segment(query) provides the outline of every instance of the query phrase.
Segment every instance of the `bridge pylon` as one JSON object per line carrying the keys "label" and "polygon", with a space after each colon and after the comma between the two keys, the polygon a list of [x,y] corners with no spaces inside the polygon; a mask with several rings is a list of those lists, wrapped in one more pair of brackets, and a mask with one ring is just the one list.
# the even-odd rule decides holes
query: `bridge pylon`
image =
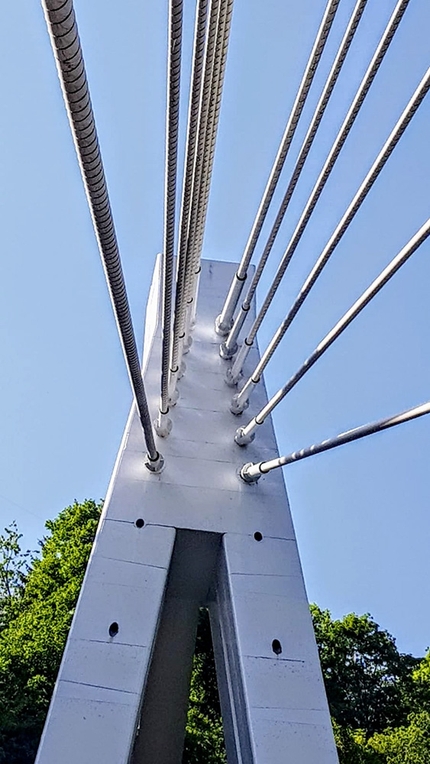
{"label": "bridge pylon", "polygon": [[[147,471],[140,423],[133,404],[118,454],[99,527],[73,621],[35,764],[181,764],[199,607],[209,608],[228,762],[232,764],[332,764],[338,761],[289,504],[281,469],[248,485],[237,474],[244,461],[275,457],[279,454],[270,416],[259,429],[258,444],[241,449],[232,440],[238,421],[230,412],[231,389],[225,384],[226,363],[219,356],[219,343],[213,327],[235,269],[234,264],[203,259],[194,342],[186,358],[187,372],[179,383],[180,399],[171,413],[173,432],[159,444],[166,464],[160,475]],[[150,408],[157,411],[161,344],[160,307],[160,261],[157,261],[146,315],[144,377]],[[264,383],[256,388],[249,410],[257,412],[267,401]],[[252,347],[247,360],[250,370],[258,359],[258,346]],[[248,322],[256,316],[252,305]]]}

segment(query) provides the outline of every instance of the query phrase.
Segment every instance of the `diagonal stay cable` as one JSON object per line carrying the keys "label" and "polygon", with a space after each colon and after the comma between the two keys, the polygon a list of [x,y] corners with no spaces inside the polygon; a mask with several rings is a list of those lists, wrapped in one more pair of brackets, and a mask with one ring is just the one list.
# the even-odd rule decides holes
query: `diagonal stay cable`
{"label": "diagonal stay cable", "polygon": [[221,103],[226,65],[233,7],[233,0],[223,0],[220,10],[220,15],[218,27],[218,36],[216,48],[217,54],[214,61],[213,80],[203,166],[197,212],[195,235],[191,245],[193,260],[193,271],[188,304],[188,319],[190,324],[195,310],[199,276],[201,268],[200,263],[211,183],[217,134],[220,115]]}
{"label": "diagonal stay cable", "polygon": [[164,462],[156,448],[152,424],[141,372],[139,359],[114,226],[99,146],[72,0],[41,0],[44,10],[55,56],[60,80],[96,235],[118,329],[137,408],[144,433],[148,455],[146,464],[151,471],[159,472]]}
{"label": "diagonal stay cable", "polygon": [[[186,167],[189,183],[184,185],[179,250],[179,265],[176,296],[172,355],[170,371],[170,399],[173,404],[177,396],[176,383],[181,369],[188,297],[193,264],[190,249],[190,240],[193,234],[193,222],[195,215],[196,196],[198,192],[206,128],[210,104],[212,81],[212,75],[216,46],[220,0],[211,0],[205,40],[201,38],[200,33],[203,22],[203,8],[199,8],[199,15],[196,21],[196,32],[194,54],[193,76],[188,127]],[[203,52],[203,60],[199,59]]]}
{"label": "diagonal stay cable", "polygon": [[275,333],[257,365],[240,392],[233,397],[231,411],[236,414],[242,413],[247,406],[252,391],[258,383],[264,371],[327,263],[367,196],[390,156],[425,97],[430,89],[430,68],[429,68],[368,172],[317,261],[311,271],[286,317]]}
{"label": "diagonal stay cable", "polygon": [[233,4],[233,0],[212,0],[209,22],[208,42],[206,49],[197,142],[196,159],[190,209],[184,284],[184,301],[181,306],[181,324],[176,347],[176,352],[171,369],[171,395],[173,401],[177,396],[176,383],[182,363],[182,355],[190,341],[189,333],[195,302],[200,266],[200,258],[209,194],[222,90],[227,54]]}
{"label": "diagonal stay cable", "polygon": [[199,0],[196,15],[190,97],[187,132],[184,179],[183,184],[180,223],[178,262],[176,285],[175,310],[171,365],[171,374],[177,375],[179,371],[178,361],[179,347],[179,337],[183,329],[185,306],[186,306],[185,291],[186,260],[189,222],[191,207],[197,142],[200,100],[201,96],[203,66],[204,62],[208,5],[209,0]]}
{"label": "diagonal stay cable", "polygon": [[246,445],[254,439],[257,426],[263,424],[266,419],[276,407],[306,374],[350,324],[408,260],[420,246],[430,236],[430,217],[417,232],[341,318],[332,329],[321,341],[317,347],[292,377],[288,381],[268,402],[261,410],[246,426],[237,429],[234,441],[239,445]]}
{"label": "diagonal stay cable", "polygon": [[380,432],[395,426],[402,424],[430,413],[430,401],[396,415],[379,420],[375,422],[352,429],[336,436],[298,451],[270,460],[254,463],[249,462],[242,467],[239,472],[240,477],[247,483],[256,483],[261,476],[279,467],[285,466],[306,458]]}
{"label": "diagonal stay cable", "polygon": [[293,105],[268,181],[241,260],[232,282],[222,310],[216,321],[216,331],[222,335],[227,335],[231,329],[233,316],[247,277],[248,267],[250,263],[282,170],[299,120],[328,37],[340,0],[329,0],[322,20]]}
{"label": "diagonal stay cable", "polygon": [[237,341],[251,305],[252,300],[271,251],[303,169],[324,114],[361,19],[368,0],[357,0],[328,76],[297,158],[289,183],[263,251],[250,284],[244,300],[236,317],[232,328],[226,340],[220,347],[220,355],[225,359],[231,359],[238,349]]}
{"label": "diagonal stay cable", "polygon": [[157,434],[165,438],[170,432],[172,424],[169,416],[169,383],[172,330],[172,314],[174,270],[175,219],[176,201],[180,87],[183,0],[170,0],[169,7],[168,73],[166,128],[165,188],[163,251],[162,262],[162,283],[163,289],[162,312],[162,351],[160,404],[158,417],[155,423]]}
{"label": "diagonal stay cable", "polygon": [[232,385],[239,379],[243,364],[252,346],[257,333],[267,313],[278,288],[315,208],[327,181],[333,169],[358,114],[388,49],[408,5],[409,0],[398,0],[396,6],[369,65],[321,171],[288,244],[262,306],[245,339],[237,355],[227,381]]}

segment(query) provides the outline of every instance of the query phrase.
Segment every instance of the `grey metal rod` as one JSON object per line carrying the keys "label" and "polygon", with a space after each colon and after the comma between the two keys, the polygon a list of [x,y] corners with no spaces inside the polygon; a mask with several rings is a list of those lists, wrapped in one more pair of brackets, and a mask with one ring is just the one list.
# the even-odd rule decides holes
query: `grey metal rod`
{"label": "grey metal rod", "polygon": [[[199,0],[196,15],[190,97],[187,132],[184,180],[183,184],[180,225],[178,263],[176,285],[175,308],[171,368],[171,374],[176,376],[179,371],[178,361],[180,336],[183,331],[184,318],[186,307],[185,288],[187,247],[196,157],[196,151],[204,58],[205,58],[206,31],[209,0]],[[209,41],[211,38],[213,44],[215,38],[209,35]]]}
{"label": "grey metal rod", "polygon": [[147,467],[153,471],[159,471],[163,461],[155,446],[154,434],[142,377],[138,353],[124,279],[99,146],[82,53],[73,7],[72,0],[41,0],[44,10],[71,127],[97,240],[128,371],[145,438],[148,455]]}
{"label": "grey metal rod", "polygon": [[302,287],[292,307],[269,343],[259,362],[240,392],[233,397],[231,411],[238,415],[247,407],[250,396],[261,376],[293,321],[334,251],[365,199],[388,159],[429,90],[430,86],[430,67],[426,73],[364,179],[340,221]]}
{"label": "grey metal rod", "polygon": [[268,311],[273,299],[309,221],[329,177],[333,169],[368,92],[371,86],[408,5],[409,0],[398,0],[397,4],[379,43],[341,127],[293,233],[288,244],[274,278],[262,305],[234,362],[232,373],[232,378],[238,379],[245,360],[254,341],[256,335]]}
{"label": "grey metal rod", "polygon": [[250,263],[282,170],[298,123],[329,34],[340,0],[329,0],[321,23],[294,102],[264,193],[237,271],[234,277],[221,313],[216,322],[216,329],[219,334],[226,335],[231,329],[233,315],[240,297]]}
{"label": "grey metal rod", "polygon": [[167,78],[166,141],[164,222],[162,263],[162,287],[163,291],[162,310],[162,339],[161,384],[159,415],[155,425],[157,433],[164,438],[170,433],[171,421],[168,417],[169,409],[169,383],[172,330],[172,315],[174,268],[175,225],[179,120],[180,81],[181,67],[182,27],[183,4],[181,0],[170,0],[169,5],[168,73]]}
{"label": "grey metal rod", "polygon": [[246,463],[239,472],[241,478],[248,483],[257,482],[261,476],[276,468],[288,465],[303,459],[343,445],[415,419],[430,413],[430,401],[398,414],[342,433],[335,437],[292,453],[270,460],[257,463]]}
{"label": "grey metal rod", "polygon": [[430,234],[430,217],[396,256],[363,293],[322,340],[313,352],[286,384],[274,395],[257,415],[244,427],[239,428],[236,433],[235,440],[238,445],[245,445],[255,438],[255,430],[257,426],[262,424],[274,409],[295,386],[349,325],[407,261],[427,238]]}
{"label": "grey metal rod", "polygon": [[326,109],[357,29],[368,0],[357,0],[328,76],[297,158],[288,186],[280,206],[275,220],[245,297],[236,317],[232,328],[225,342],[220,346],[220,355],[226,359],[232,358],[237,350],[237,341],[251,305],[256,290],[292,197]]}

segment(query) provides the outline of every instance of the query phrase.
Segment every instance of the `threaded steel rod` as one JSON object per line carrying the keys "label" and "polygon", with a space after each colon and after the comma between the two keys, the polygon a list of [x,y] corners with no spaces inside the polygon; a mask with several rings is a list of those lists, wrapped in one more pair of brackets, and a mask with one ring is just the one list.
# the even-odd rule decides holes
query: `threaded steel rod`
{"label": "threaded steel rod", "polygon": [[161,466],[162,460],[155,446],[154,434],[141,372],[139,359],[124,279],[99,146],[82,53],[73,7],[72,0],[41,0],[50,35],[76,150],[113,308],[128,371],[147,446],[149,468],[156,472]]}
{"label": "threaded steel rod", "polygon": [[179,368],[178,361],[180,336],[183,331],[184,317],[186,308],[185,281],[187,266],[186,262],[188,235],[196,157],[196,151],[204,58],[205,50],[208,0],[200,0],[197,8],[196,15],[192,71],[186,147],[184,180],[182,194],[177,277],[176,282],[175,313],[173,335],[172,356],[170,369],[171,377],[170,396],[174,387]]}
{"label": "threaded steel rod", "polygon": [[233,5],[233,0],[213,0],[210,14],[208,40],[205,60],[195,168],[187,243],[185,286],[184,292],[186,299],[181,332],[178,337],[178,347],[175,368],[171,375],[171,383],[175,383],[180,367],[185,345],[189,340],[189,332],[195,300],[200,266],[200,258],[208,201],[221,99]]}
{"label": "threaded steel rod", "polygon": [[190,286],[189,309],[191,318],[190,303],[195,304],[201,253],[203,241],[211,182],[216,142],[220,113],[223,86],[225,73],[233,7],[233,0],[223,0],[221,5],[217,40],[213,74],[213,81],[211,97],[202,175],[197,212],[195,239],[192,243],[193,257],[193,265],[192,282]]}
{"label": "threaded steel rod", "polygon": [[[190,283],[193,272],[193,264],[191,243],[194,239],[195,224],[197,211],[196,207],[200,186],[205,140],[212,86],[212,76],[216,47],[220,0],[211,0],[202,71],[197,75],[193,73],[193,77],[199,76],[202,81],[198,88],[199,99],[198,104],[197,119],[195,125],[196,135],[191,139],[196,142],[193,151],[193,163],[190,194],[186,220],[183,220],[183,227],[181,231],[180,252],[183,256],[182,281],[177,285],[180,290],[177,294],[175,308],[174,334],[172,356],[170,382],[170,397],[174,400],[177,380],[181,365],[185,336],[187,307],[189,296]],[[193,87],[192,100],[196,92]]]}
{"label": "threaded steel rod", "polygon": [[168,75],[166,122],[165,196],[164,215],[164,233],[162,265],[163,298],[162,305],[162,353],[160,405],[159,414],[155,427],[160,436],[167,436],[171,428],[171,421],[168,417],[169,409],[169,382],[172,328],[172,313],[174,270],[175,221],[176,201],[177,169],[181,59],[183,0],[170,0],[169,7]]}

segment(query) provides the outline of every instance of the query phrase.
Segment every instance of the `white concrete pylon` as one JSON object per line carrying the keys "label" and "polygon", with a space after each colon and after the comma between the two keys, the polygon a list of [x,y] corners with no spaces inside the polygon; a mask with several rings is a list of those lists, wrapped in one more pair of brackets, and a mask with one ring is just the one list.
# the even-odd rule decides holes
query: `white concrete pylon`
{"label": "white concrete pylon", "polygon": [[[281,470],[249,486],[237,476],[244,456],[233,440],[236,421],[228,411],[230,392],[224,381],[224,363],[219,357],[213,321],[234,272],[234,264],[202,260],[199,307],[187,374],[180,383],[181,397],[172,414],[174,430],[163,446],[166,467],[160,475],[146,471],[138,418],[132,409],[124,434],[50,708],[36,764],[181,764],[192,659],[199,606],[209,607],[229,764],[336,764],[337,756],[295,537]],[[159,389],[160,349],[159,270],[157,266],[147,312],[145,382],[152,411],[156,409]],[[246,456],[254,461],[279,455],[270,417],[262,427],[258,448],[250,443]],[[251,405],[257,410],[268,400],[262,383]],[[258,359],[258,348],[253,348],[249,361],[253,365]]]}

